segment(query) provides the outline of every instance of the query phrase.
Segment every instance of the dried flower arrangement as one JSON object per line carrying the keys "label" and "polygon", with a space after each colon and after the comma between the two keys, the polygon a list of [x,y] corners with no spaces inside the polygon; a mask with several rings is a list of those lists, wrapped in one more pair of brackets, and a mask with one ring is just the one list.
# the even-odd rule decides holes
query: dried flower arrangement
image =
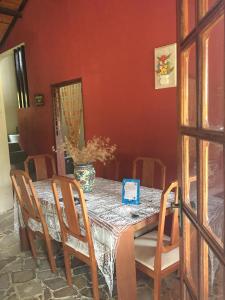
{"label": "dried flower arrangement", "polygon": [[114,153],[116,149],[116,144],[110,145],[110,139],[108,138],[102,137],[98,137],[94,136],[93,138],[87,141],[86,146],[83,146],[80,150],[70,137],[65,137],[64,147],[68,154],[72,157],[74,164],[83,164],[92,163],[96,161],[100,161],[105,165],[106,161],[114,159]]}
{"label": "dried flower arrangement", "polygon": [[[61,101],[62,110],[65,121],[66,132],[62,131],[62,135],[67,134],[64,137],[64,141],[61,145],[57,146],[56,150],[53,146],[53,151],[66,151],[70,155],[73,160],[74,164],[78,165],[83,164],[92,163],[98,160],[104,164],[106,163],[106,161],[114,159],[114,153],[116,149],[116,145],[110,145],[110,138],[98,137],[94,136],[93,138],[87,141],[86,146],[80,147],[79,145],[81,130],[82,108],[82,100],[77,93],[76,89],[73,85],[70,90],[62,90],[62,97],[63,101]],[[76,87],[79,89],[82,87]],[[78,104],[74,104],[78,102]]]}

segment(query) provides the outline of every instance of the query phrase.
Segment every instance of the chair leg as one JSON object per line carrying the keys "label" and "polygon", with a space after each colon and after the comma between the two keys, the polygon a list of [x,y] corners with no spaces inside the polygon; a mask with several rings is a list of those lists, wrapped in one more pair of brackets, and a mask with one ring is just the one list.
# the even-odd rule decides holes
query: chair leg
{"label": "chair leg", "polygon": [[45,235],[45,239],[47,250],[49,261],[51,268],[52,272],[54,272],[55,274],[56,270],[56,264],[53,252],[52,242],[49,236],[47,238]]}
{"label": "chair leg", "polygon": [[68,252],[68,251],[65,247],[64,249],[64,259],[66,274],[67,282],[69,286],[72,286],[72,279],[71,270],[70,255]]}
{"label": "chair leg", "polygon": [[98,276],[96,261],[91,261],[91,266],[90,264],[91,272],[93,288],[93,297],[95,300],[99,300],[100,299],[99,294]]}
{"label": "chair leg", "polygon": [[160,300],[160,292],[161,280],[160,276],[158,276],[154,278],[154,295],[153,299],[156,300]]}
{"label": "chair leg", "polygon": [[37,254],[34,241],[34,235],[32,231],[28,228],[27,227],[27,232],[30,245],[32,254],[32,255],[35,259],[37,256]]}

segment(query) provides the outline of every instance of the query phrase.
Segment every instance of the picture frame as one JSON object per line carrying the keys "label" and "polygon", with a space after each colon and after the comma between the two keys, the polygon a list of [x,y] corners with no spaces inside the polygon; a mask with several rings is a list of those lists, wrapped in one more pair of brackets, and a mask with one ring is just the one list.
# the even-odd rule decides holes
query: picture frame
{"label": "picture frame", "polygon": [[35,94],[34,97],[34,101],[36,106],[43,106],[44,104],[44,95],[42,94]]}
{"label": "picture frame", "polygon": [[122,184],[122,204],[131,205],[139,205],[140,203],[140,180],[138,179],[123,179]]}
{"label": "picture frame", "polygon": [[160,89],[165,88],[176,87],[177,83],[177,47],[176,43],[174,43],[161,47],[157,48],[156,47],[154,52],[155,74],[155,89]]}

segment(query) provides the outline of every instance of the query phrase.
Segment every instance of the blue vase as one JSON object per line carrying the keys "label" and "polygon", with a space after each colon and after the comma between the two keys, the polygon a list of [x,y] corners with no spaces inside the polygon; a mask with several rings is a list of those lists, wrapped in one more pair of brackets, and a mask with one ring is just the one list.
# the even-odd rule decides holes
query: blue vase
{"label": "blue vase", "polygon": [[94,167],[92,163],[87,163],[89,164],[84,164],[74,165],[74,176],[77,181],[79,181],[81,187],[84,193],[85,192],[91,192],[93,188],[95,179],[95,171]]}

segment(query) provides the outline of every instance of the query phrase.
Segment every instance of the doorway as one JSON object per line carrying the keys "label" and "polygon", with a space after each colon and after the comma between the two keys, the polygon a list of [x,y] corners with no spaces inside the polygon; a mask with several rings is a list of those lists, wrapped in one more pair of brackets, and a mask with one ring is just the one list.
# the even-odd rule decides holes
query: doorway
{"label": "doorway", "polygon": [[[1,213],[13,207],[13,199],[12,192],[11,183],[9,175],[12,161],[9,154],[9,149],[11,146],[11,150],[16,152],[19,149],[18,140],[18,120],[18,116],[17,112],[18,108],[17,101],[17,89],[14,60],[13,48],[0,55],[0,129],[1,127],[0,134],[0,163],[1,167],[0,178],[0,191],[2,199],[1,198],[0,213]],[[9,136],[11,136],[11,141],[10,143]]]}
{"label": "doorway", "polygon": [[62,175],[70,173],[73,173],[73,163],[72,159],[62,146],[65,142],[65,138],[69,136],[73,143],[77,148],[81,148],[85,144],[84,131],[83,106],[82,83],[81,77],[73,80],[67,81],[52,85],[53,104],[54,112],[54,121],[55,141],[55,145],[57,158],[57,162],[58,174]]}
{"label": "doorway", "polygon": [[225,299],[225,219],[224,190],[225,183],[224,179],[225,145],[225,126],[224,75],[224,8],[225,0],[211,1],[206,0],[194,1],[183,0],[178,2],[178,8],[177,15],[179,19],[178,36],[179,70],[179,136],[180,151],[179,168],[179,182],[182,189],[182,209],[183,229],[181,287],[181,299],[207,300],[220,299]]}

